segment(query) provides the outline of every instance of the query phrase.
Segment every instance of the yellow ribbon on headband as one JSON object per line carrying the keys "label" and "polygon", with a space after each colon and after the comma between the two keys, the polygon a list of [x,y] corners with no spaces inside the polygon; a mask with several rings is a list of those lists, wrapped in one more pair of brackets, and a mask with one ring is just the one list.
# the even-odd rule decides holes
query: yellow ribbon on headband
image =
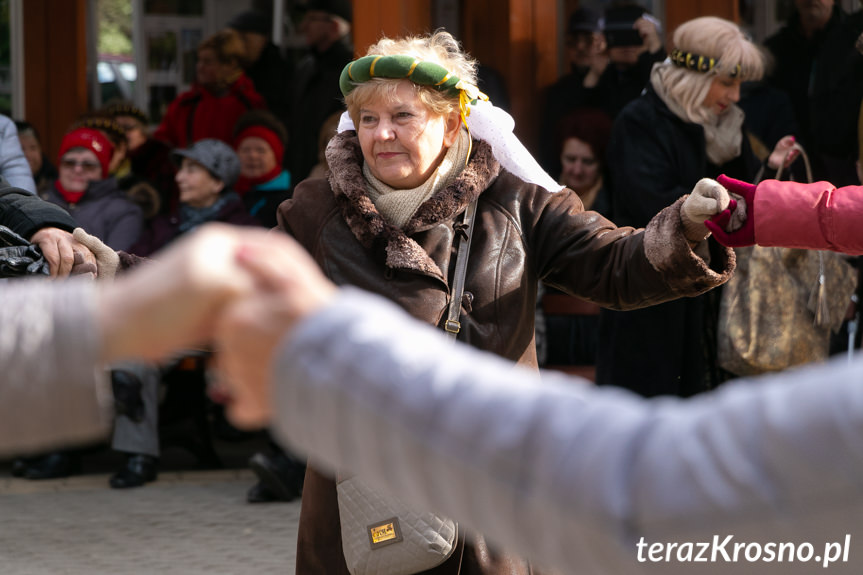
{"label": "yellow ribbon on headband", "polygon": [[463,124],[467,130],[469,135],[469,145],[466,166],[470,157],[472,149],[472,139],[470,136],[470,129],[467,123],[467,118],[470,114],[470,105],[479,100],[489,101],[488,96],[479,90],[478,87],[461,80],[455,85],[455,89],[459,90],[459,110],[461,119]]}

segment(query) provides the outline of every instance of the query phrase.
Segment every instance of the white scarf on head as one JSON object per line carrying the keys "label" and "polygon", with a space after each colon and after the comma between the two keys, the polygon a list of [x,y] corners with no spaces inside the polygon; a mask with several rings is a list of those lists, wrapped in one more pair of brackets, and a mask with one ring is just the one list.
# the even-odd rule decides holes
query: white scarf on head
{"label": "white scarf on head", "polygon": [[373,175],[366,162],[363,166],[363,173],[366,180],[366,188],[372,201],[379,212],[388,222],[401,229],[405,226],[420,206],[435,193],[449,185],[463,170],[467,162],[470,145],[470,137],[465,129],[461,129],[455,142],[448,150],[438,166],[429,178],[421,185],[412,189],[395,189],[382,182]]}
{"label": "white scarf on head", "polygon": [[745,115],[743,111],[736,105],[732,105],[721,115],[712,114],[708,121],[693,117],[692,113],[668,94],[664,77],[673,68],[669,65],[662,64],[654,65],[650,78],[653,89],[674,114],[684,121],[702,126],[704,133],[707,157],[712,164],[720,166],[742,154],[742,127]]}

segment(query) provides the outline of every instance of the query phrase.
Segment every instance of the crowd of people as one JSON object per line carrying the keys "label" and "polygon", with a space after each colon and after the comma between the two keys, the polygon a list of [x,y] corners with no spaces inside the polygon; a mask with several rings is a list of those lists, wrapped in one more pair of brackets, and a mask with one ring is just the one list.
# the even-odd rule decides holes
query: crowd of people
{"label": "crowd of people", "polygon": [[[239,14],[198,46],[195,84],[171,103],[152,134],[147,113],[128,102],[112,102],[70,125],[53,164],[32,125],[0,117],[0,223],[41,249],[50,276],[85,275],[133,290],[162,277],[162,285],[122,306],[116,288],[101,291],[117,317],[93,309],[96,290],[77,287],[58,293],[35,290],[32,296],[58,317],[67,297],[90,301],[70,318],[117,338],[80,342],[87,353],[71,362],[84,387],[88,361],[106,365],[113,403],[76,398],[82,411],[56,424],[69,430],[64,436],[15,420],[33,435],[1,450],[17,456],[12,473],[31,480],[63,477],[82,471],[81,454],[67,447],[112,430],[112,448],[127,456],[109,483],[114,488],[140,487],[158,478],[160,385],[177,378],[178,362],[165,356],[214,338],[229,393],[242,397],[229,415],[239,426],[272,426],[266,450],[249,460],[260,481],[248,490],[249,503],[303,499],[297,546],[297,573],[353,573],[345,538],[343,483],[356,471],[421,506],[466,517],[449,551],[423,568],[423,573],[516,574],[536,572],[532,560],[562,567],[577,554],[625,573],[634,568],[619,553],[617,537],[604,535],[628,520],[661,537],[677,534],[708,510],[712,485],[692,483],[686,506],[673,503],[686,473],[684,436],[698,433],[699,413],[717,441],[729,434],[735,417],[813,394],[809,384],[722,393],[718,404],[679,402],[658,410],[634,396],[696,396],[735,376],[716,359],[722,288],[753,245],[863,253],[850,216],[860,211],[851,185],[859,183],[863,110],[863,57],[855,46],[863,21],[830,0],[798,1],[789,22],[761,48],[735,23],[709,16],[679,25],[666,48],[660,22],[636,3],[615,3],[601,16],[581,7],[568,20],[567,51],[572,69],[546,92],[538,150],[528,151],[514,135],[510,115],[481,91],[490,76],[447,31],[378,41],[355,60],[350,35],[352,8],[349,0],[311,0],[302,22],[309,54],[291,65],[269,39],[270,21],[255,10]],[[500,502],[519,489],[514,478],[497,485],[468,468],[458,450],[437,450],[420,439],[430,430],[467,445],[466,422],[481,412],[479,397],[495,392],[494,378],[472,369],[470,351],[437,346],[434,336],[404,319],[408,316],[525,369],[504,377],[503,363],[483,358],[481,364],[501,377],[501,398],[530,398],[518,378],[537,384],[535,370],[547,364],[594,364],[596,384],[634,392],[620,396],[557,377],[523,411],[501,401],[500,413],[519,413],[522,432],[551,413],[558,398],[588,418],[608,417],[625,428],[618,441],[603,436],[614,424],[569,430],[606,452],[576,460],[565,479],[584,481],[585,492],[555,510],[560,486],[544,502],[518,491],[528,513],[549,513],[581,536],[571,550],[515,537],[517,526],[489,521],[488,509],[467,505],[474,481]],[[403,375],[415,370],[417,382],[479,380],[465,388],[471,415],[446,432],[411,407],[426,391],[395,393],[363,370],[358,388],[394,403],[394,423],[342,386],[351,378],[349,361],[310,348],[341,328],[345,359],[365,350],[361,322],[375,324],[363,307],[377,311],[425,348],[460,367],[439,374],[401,342],[369,344],[368,352]],[[585,494],[601,485],[585,476],[593,460],[615,485],[639,434],[649,428],[671,440],[665,471],[641,459],[639,474],[658,499],[655,508],[614,510],[627,493]],[[460,478],[458,489],[406,488],[376,472],[360,453],[345,453],[349,428],[362,438],[376,425],[410,430],[410,438],[385,441],[369,452],[369,460],[392,461],[385,448],[414,458],[394,463],[409,478],[422,453]],[[590,316],[536,314],[544,299],[577,298],[594,306]],[[756,492],[731,495],[716,525],[738,525],[732,514],[759,502]],[[802,148],[819,184],[784,184],[771,179],[784,170],[796,176]],[[308,316],[323,316],[322,328],[297,327],[311,342],[298,341],[279,358],[279,340]],[[806,485],[770,472],[758,476],[769,492],[805,492]],[[474,447],[495,474],[510,464],[480,437]],[[742,436],[730,447],[743,462],[761,462]],[[774,422],[772,445],[786,450],[793,437]],[[320,405],[321,422],[297,414],[299,401]],[[434,410],[459,411],[451,398],[425,396]],[[356,287],[394,302],[407,316],[365,295],[333,286]],[[500,441],[504,419],[483,420],[488,437]],[[846,389],[811,407],[817,421]],[[691,456],[709,466],[717,455],[702,445]],[[595,514],[600,526],[591,529],[569,512]],[[158,320],[189,327],[168,337]],[[539,485],[560,480],[517,470]],[[856,310],[850,297],[838,303],[853,321]],[[202,248],[205,241],[225,248],[217,257]],[[551,465],[551,455],[527,457],[538,466]],[[65,343],[56,353],[67,360],[75,354]],[[656,437],[642,448],[659,457]],[[521,436],[510,449],[529,450]],[[201,319],[218,311],[218,326]],[[813,300],[832,296],[815,287]],[[309,450],[323,458],[305,462]],[[120,322],[140,327],[133,335]]]}
{"label": "crowd of people", "polygon": [[[129,102],[113,101],[75,121],[63,138],[55,161],[45,155],[35,126],[0,117],[3,164],[0,170],[12,188],[34,193],[63,213],[61,228],[46,230],[14,229],[54,258],[57,241],[67,252],[74,241],[69,233],[78,226],[132,263],[158,256],[159,252],[181,236],[210,221],[268,228],[277,226],[277,207],[292,196],[295,183],[313,171],[326,170],[321,151],[336,130],[330,118],[342,105],[337,77],[353,55],[350,33],[352,10],[349,0],[318,0],[310,2],[302,23],[309,52],[294,68],[269,39],[271,24],[266,16],[254,10],[240,13],[198,46],[195,82],[171,103],[153,131],[147,113]],[[157,478],[160,452],[159,421],[160,384],[183,379],[179,361],[171,365],[127,362],[112,368],[113,387],[118,398],[112,448],[127,455],[125,463],[109,481],[114,488],[138,487]],[[252,468],[271,481],[251,487],[249,501],[292,500],[300,495],[305,465],[272,442],[270,451],[252,456]],[[81,455],[77,450],[28,454],[12,462],[12,473],[30,479],[54,479],[81,472]],[[206,366],[202,363],[189,377],[199,377]],[[58,239],[61,230],[70,237]]]}

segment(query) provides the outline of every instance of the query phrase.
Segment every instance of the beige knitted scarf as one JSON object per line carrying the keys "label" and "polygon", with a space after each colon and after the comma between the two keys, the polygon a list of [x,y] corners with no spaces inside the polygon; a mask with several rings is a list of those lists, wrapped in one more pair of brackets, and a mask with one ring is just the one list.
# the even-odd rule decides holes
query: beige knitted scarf
{"label": "beige knitted scarf", "polygon": [[372,175],[367,163],[363,165],[363,173],[366,180],[366,188],[370,198],[381,215],[391,224],[401,229],[408,223],[418,208],[436,192],[446,187],[460,175],[466,164],[470,147],[468,131],[461,129],[455,143],[450,147],[437,168],[424,183],[414,189],[395,189],[385,184]]}

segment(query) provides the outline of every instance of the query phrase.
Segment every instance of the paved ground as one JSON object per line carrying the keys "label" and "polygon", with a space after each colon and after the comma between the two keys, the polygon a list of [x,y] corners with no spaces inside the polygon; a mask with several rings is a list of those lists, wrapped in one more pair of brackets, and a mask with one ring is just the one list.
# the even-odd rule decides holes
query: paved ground
{"label": "paved ground", "polygon": [[2,477],[0,482],[0,573],[12,575],[100,574],[262,574],[293,574],[296,530],[300,507],[298,502],[249,506],[245,501],[245,492],[254,479],[247,469],[163,473],[157,482],[140,489],[120,491],[107,488],[108,474],[81,476],[63,480],[36,482]]}
{"label": "paved ground", "polygon": [[249,456],[268,445],[260,436],[241,441],[214,443],[225,469],[199,471],[195,458],[182,449],[170,448],[163,452],[158,481],[137,489],[113,490],[108,487],[108,478],[122,463],[122,456],[102,446],[83,452],[83,475],[60,480],[30,481],[10,477],[8,461],[0,462],[0,575],[148,575],[152,574],[191,575],[293,575],[299,502],[249,505],[245,501],[246,490],[256,481],[246,465]]}

